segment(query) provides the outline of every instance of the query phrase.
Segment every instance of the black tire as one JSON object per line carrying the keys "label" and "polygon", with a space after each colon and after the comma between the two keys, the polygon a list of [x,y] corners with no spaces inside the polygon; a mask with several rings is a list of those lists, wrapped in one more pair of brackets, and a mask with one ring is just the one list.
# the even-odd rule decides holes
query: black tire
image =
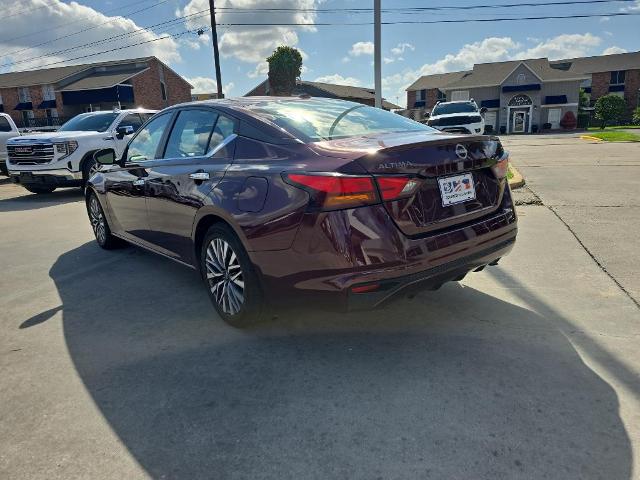
{"label": "black tire", "polygon": [[87,210],[90,222],[96,241],[101,248],[109,250],[122,246],[123,242],[118,238],[112,235],[108,222],[103,209],[95,193],[91,192],[87,198]]}
{"label": "black tire", "polygon": [[266,314],[266,308],[260,282],[253,265],[244,247],[231,228],[224,224],[216,224],[209,228],[203,242],[200,254],[200,265],[203,279],[213,305],[220,317],[231,326],[238,328],[244,328],[262,321]]}
{"label": "black tire", "polygon": [[29,192],[37,194],[46,194],[51,193],[57,188],[54,186],[50,186],[28,185],[24,185],[24,186]]}
{"label": "black tire", "polygon": [[7,169],[6,163],[0,163],[0,173],[1,173],[6,176],[9,176],[8,171],[8,167]]}
{"label": "black tire", "polygon": [[89,154],[83,162],[82,167],[82,188],[85,187],[89,179],[93,175],[92,170],[96,162],[93,157],[93,154]]}

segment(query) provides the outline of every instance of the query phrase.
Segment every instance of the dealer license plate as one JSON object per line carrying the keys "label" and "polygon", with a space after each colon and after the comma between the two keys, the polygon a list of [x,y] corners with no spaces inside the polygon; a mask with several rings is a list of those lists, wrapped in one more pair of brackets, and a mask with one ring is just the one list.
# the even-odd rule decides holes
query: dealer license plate
{"label": "dealer license plate", "polygon": [[476,198],[475,188],[472,173],[466,173],[464,174],[440,178],[438,180],[443,206],[447,206],[465,202]]}

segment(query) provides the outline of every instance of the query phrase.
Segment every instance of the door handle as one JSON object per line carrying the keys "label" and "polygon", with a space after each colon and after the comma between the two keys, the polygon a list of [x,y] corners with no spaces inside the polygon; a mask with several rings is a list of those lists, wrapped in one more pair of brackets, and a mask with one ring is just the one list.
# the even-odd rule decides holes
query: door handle
{"label": "door handle", "polygon": [[209,173],[205,172],[197,172],[189,174],[189,178],[193,180],[199,181],[208,180],[210,179]]}
{"label": "door handle", "polygon": [[144,186],[145,184],[145,180],[141,178],[140,178],[133,181],[133,186]]}

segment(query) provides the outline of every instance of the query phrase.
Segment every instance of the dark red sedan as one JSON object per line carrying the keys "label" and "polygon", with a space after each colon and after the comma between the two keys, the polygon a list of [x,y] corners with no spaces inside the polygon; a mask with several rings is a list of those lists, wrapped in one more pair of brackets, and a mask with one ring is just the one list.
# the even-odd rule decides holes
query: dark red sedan
{"label": "dark red sedan", "polygon": [[437,289],[443,282],[462,279],[467,273],[496,263],[513,248],[517,230],[516,215],[506,178],[508,157],[497,137],[446,134],[393,113],[360,104],[333,99],[285,97],[249,97],[236,99],[189,103],[168,108],[154,116],[134,135],[120,160],[108,149],[94,154],[102,169],[89,181],[86,196],[89,217],[99,246],[110,249],[124,240],[200,270],[218,314],[231,325],[244,326],[263,317],[268,306],[320,301],[323,305],[348,309],[374,307],[410,285]]}

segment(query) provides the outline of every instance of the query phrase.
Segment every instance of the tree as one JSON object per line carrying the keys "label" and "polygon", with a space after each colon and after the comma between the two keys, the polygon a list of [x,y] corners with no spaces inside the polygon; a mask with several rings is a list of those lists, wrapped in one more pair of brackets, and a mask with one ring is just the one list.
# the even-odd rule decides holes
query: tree
{"label": "tree", "polygon": [[623,98],[617,95],[609,94],[599,98],[595,105],[595,117],[602,122],[600,126],[603,130],[608,123],[617,123],[624,114],[625,112],[626,106]]}
{"label": "tree", "polygon": [[268,77],[270,86],[275,96],[286,96],[291,95],[296,85],[296,80],[300,78],[302,65],[302,57],[299,51],[295,48],[287,46],[279,46],[266,60],[269,66]]}
{"label": "tree", "polygon": [[634,110],[632,119],[634,125],[640,125],[640,107],[638,107]]}
{"label": "tree", "polygon": [[590,95],[586,93],[584,89],[582,87],[579,91],[579,109],[583,109],[590,106]]}

